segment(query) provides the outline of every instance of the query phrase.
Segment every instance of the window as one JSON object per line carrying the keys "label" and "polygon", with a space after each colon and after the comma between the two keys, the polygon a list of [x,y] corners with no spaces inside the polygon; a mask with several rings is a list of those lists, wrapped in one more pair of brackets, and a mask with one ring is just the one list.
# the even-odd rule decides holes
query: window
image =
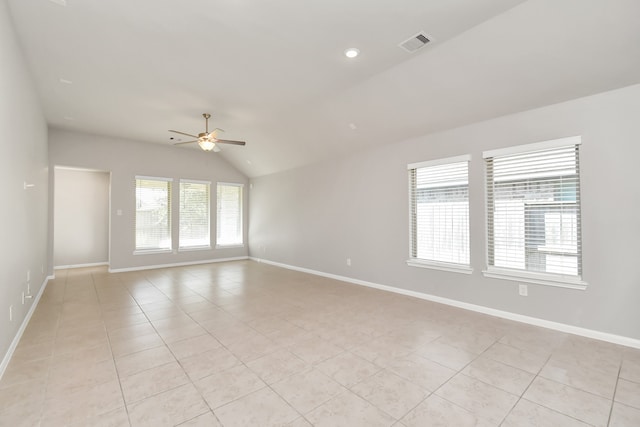
{"label": "window", "polygon": [[420,266],[470,273],[469,222],[468,171],[469,155],[408,165],[410,188],[410,212],[411,244],[409,265]]}
{"label": "window", "polygon": [[135,246],[135,251],[164,251],[171,250],[171,217],[170,213],[171,207],[171,179],[144,177],[136,176],[136,189]]}
{"label": "window", "polygon": [[487,188],[488,274],[496,273],[496,277],[517,275],[535,283],[558,285],[565,284],[583,288],[581,256],[579,155],[580,136],[507,149],[485,152]]}
{"label": "window", "polygon": [[243,184],[218,183],[217,188],[217,246],[239,246],[243,244],[242,213],[242,192]]}
{"label": "window", "polygon": [[181,180],[180,185],[179,237],[179,248],[210,248],[210,183],[201,181]]}

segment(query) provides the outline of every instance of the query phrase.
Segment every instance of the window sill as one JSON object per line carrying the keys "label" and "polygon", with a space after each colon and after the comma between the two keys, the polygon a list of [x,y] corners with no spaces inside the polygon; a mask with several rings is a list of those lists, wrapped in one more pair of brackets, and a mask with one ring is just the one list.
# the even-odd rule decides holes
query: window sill
{"label": "window sill", "polygon": [[460,264],[446,263],[414,259],[406,260],[408,266],[431,269],[460,273],[465,274],[471,274],[474,270],[469,266]]}
{"label": "window sill", "polygon": [[217,246],[216,244],[216,249],[222,249],[239,248],[244,248],[244,244],[230,244],[226,245],[218,244]]}
{"label": "window sill", "polygon": [[186,252],[197,251],[210,250],[213,248],[209,245],[205,246],[200,246],[184,247],[180,247],[178,250],[178,252]]}
{"label": "window sill", "polygon": [[492,268],[483,271],[484,277],[495,278],[505,280],[524,282],[542,285],[581,290],[585,290],[587,287],[587,283],[578,278],[548,274],[509,270],[505,269],[498,269]]}
{"label": "window sill", "polygon": [[147,249],[143,250],[135,250],[132,255],[142,255],[153,254],[168,253],[172,253],[172,249]]}

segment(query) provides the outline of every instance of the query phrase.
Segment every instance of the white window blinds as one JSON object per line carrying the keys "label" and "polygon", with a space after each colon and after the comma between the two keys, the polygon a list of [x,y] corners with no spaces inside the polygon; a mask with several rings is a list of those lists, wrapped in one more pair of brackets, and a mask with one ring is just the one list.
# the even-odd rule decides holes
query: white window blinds
{"label": "white window blinds", "polygon": [[487,189],[488,270],[495,268],[517,270],[540,274],[580,278],[582,274],[581,253],[581,240],[579,154],[580,137],[576,137],[485,153]]}
{"label": "white window blinds", "polygon": [[136,177],[136,190],[135,247],[136,251],[171,250],[171,179],[159,178],[139,177]]}
{"label": "white window blinds", "polygon": [[450,263],[468,267],[470,263],[469,232],[468,164],[470,156],[459,157],[409,165],[411,248],[409,261],[420,262]]}
{"label": "white window blinds", "polygon": [[243,245],[242,215],[242,184],[238,184],[218,183],[217,188],[217,246],[224,246]]}
{"label": "white window blinds", "polygon": [[210,247],[210,183],[201,181],[180,180],[180,187],[179,235],[179,248],[187,248]]}

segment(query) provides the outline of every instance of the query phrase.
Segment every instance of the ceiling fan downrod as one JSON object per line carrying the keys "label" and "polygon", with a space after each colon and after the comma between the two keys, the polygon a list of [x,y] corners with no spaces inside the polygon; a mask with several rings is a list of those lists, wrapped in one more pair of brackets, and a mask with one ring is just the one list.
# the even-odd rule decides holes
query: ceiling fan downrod
{"label": "ceiling fan downrod", "polygon": [[212,116],[208,113],[204,113],[202,114],[205,119],[206,125],[206,132],[208,135],[208,119]]}

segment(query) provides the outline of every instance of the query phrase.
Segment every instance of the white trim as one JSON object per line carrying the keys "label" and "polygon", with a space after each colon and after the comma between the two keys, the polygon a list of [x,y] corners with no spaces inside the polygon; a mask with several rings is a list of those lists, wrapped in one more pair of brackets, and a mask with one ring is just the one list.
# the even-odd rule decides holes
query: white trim
{"label": "white trim", "polygon": [[38,293],[33,300],[32,304],[19,329],[0,364],[0,380],[1,380],[6,370],[27,326],[32,316],[47,285],[49,280],[53,280],[56,276],[50,275],[45,278]]}
{"label": "white trim", "polygon": [[108,215],[108,254],[107,252],[108,260],[109,265],[111,258],[111,253],[112,243],[111,245],[112,237],[112,224],[113,214],[112,207],[113,209],[112,196],[112,173],[113,172],[109,171],[109,184],[108,193],[109,205],[108,210],[109,208]]}
{"label": "white trim", "polygon": [[211,185],[211,181],[200,180],[186,179],[182,179],[182,178],[178,180],[181,183],[191,183],[198,184]]}
{"label": "white trim", "polygon": [[235,257],[195,261],[175,263],[132,267],[113,269],[109,268],[108,272],[111,273],[127,272],[165,268],[194,265],[232,261],[246,260],[250,258],[247,256],[242,256],[240,257]]}
{"label": "white trim", "polygon": [[563,138],[533,143],[486,151],[483,152],[483,159],[495,157],[530,152],[564,147],[581,144],[581,136],[572,136]]}
{"label": "white trim", "polygon": [[134,250],[133,255],[142,255],[153,254],[172,253],[174,249],[168,248],[164,249],[140,249]]}
{"label": "white trim", "polygon": [[200,246],[193,246],[179,247],[178,250],[179,253],[182,252],[201,251],[206,250],[210,250],[212,249],[211,245],[202,245]]}
{"label": "white trim", "polygon": [[147,180],[158,181],[169,182],[173,182],[173,178],[159,177],[146,176],[136,175],[135,178],[135,180]]}
{"label": "white trim", "polygon": [[239,183],[221,182],[222,181],[218,182],[217,181],[216,185],[235,186],[240,187],[244,187],[244,185],[243,183]]}
{"label": "white trim", "polygon": [[483,271],[483,275],[486,277],[514,281],[525,282],[537,284],[571,289],[584,290],[586,289],[588,284],[580,279],[569,276],[558,276],[549,274],[537,273],[526,271],[516,271],[493,268],[489,268]]}
{"label": "white trim", "polygon": [[407,164],[407,169],[409,170],[424,167],[434,166],[446,164],[465,162],[471,162],[471,154],[462,155],[453,157],[420,162]]}
{"label": "white trim", "polygon": [[104,266],[109,265],[109,262],[99,262],[95,263],[75,264],[70,265],[66,265],[54,266],[54,270],[68,269],[83,268],[87,267]]}
{"label": "white trim", "polygon": [[426,260],[416,259],[410,259],[406,261],[408,266],[446,271],[466,274],[470,274],[473,272],[473,268],[467,265],[450,263],[438,262]]}
{"label": "white trim", "polygon": [[216,244],[215,248],[218,249],[222,249],[239,248],[243,248],[245,245],[243,243],[239,243],[237,244]]}
{"label": "white trim", "polygon": [[64,170],[75,171],[84,172],[105,173],[109,173],[111,172],[107,170],[97,169],[86,168],[82,167],[64,166],[55,165],[54,170]]}
{"label": "white trim", "polygon": [[289,265],[253,257],[248,257],[252,260],[288,269],[329,278],[368,287],[430,301],[506,319],[554,330],[603,341],[630,347],[640,349],[640,339],[637,339],[556,322],[500,310],[428,294],[385,285],[378,284],[357,279],[341,276]]}

